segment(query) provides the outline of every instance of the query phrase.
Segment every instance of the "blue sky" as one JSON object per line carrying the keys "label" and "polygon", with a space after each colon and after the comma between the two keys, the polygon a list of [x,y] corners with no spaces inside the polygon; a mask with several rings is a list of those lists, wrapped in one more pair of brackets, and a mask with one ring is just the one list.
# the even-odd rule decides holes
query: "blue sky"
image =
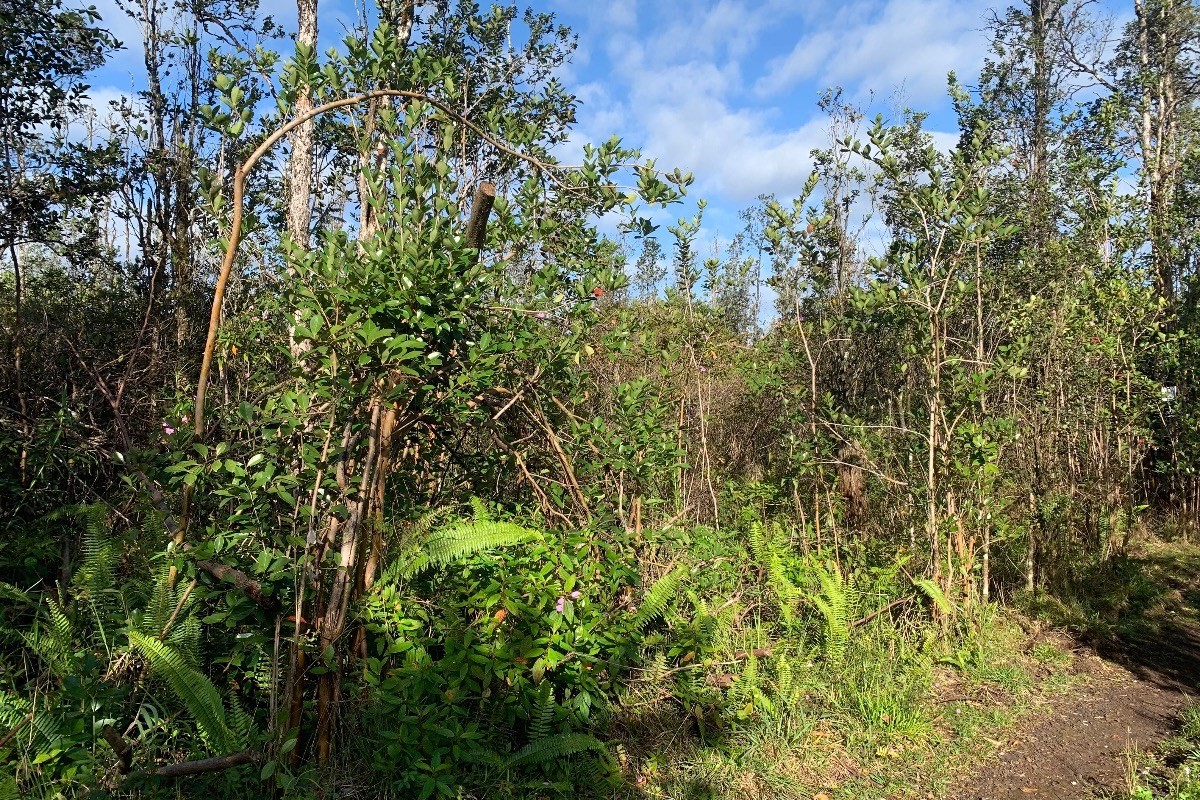
{"label": "blue sky", "polygon": [[[946,96],[946,73],[952,69],[970,86],[977,76],[987,50],[986,22],[989,8],[1004,4],[951,0],[525,0],[538,11],[551,11],[579,34],[579,51],[560,77],[583,102],[574,143],[603,140],[615,133],[667,168],[679,167],[697,176],[691,196],[707,198],[706,238],[728,238],[740,228],[736,214],[759,194],[773,192],[785,199],[797,193],[811,170],[810,150],[829,144],[828,126],[815,105],[821,89],[841,85],[847,100],[893,119],[904,106],[931,113],[926,126],[945,147],[956,141],[955,124]],[[113,0],[94,0],[111,30],[130,46],[95,77],[93,95],[100,101],[136,90],[141,69],[140,33]],[[354,3],[349,0],[319,0],[322,46],[336,43],[353,20]],[[262,0],[262,10],[288,29],[294,28],[295,0]],[[1101,0],[1096,7],[1129,16],[1133,0]],[[688,211],[677,208],[668,213],[670,220]]]}

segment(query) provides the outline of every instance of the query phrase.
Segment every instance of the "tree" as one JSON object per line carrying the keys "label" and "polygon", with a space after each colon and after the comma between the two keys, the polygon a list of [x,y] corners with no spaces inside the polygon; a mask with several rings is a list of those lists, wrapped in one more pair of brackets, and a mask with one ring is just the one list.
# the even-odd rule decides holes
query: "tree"
{"label": "tree", "polygon": [[[68,9],[61,0],[0,0],[0,226],[0,257],[12,270],[12,325],[6,338],[10,365],[7,384],[22,418],[23,436],[28,440],[30,413],[25,392],[23,371],[25,264],[33,249],[41,249],[77,267],[97,258],[97,224],[84,213],[111,188],[112,149],[70,141],[68,128],[86,109],[86,74],[101,64],[117,44],[96,22],[100,19],[94,8]],[[20,458],[23,484],[25,461],[24,449]]]}
{"label": "tree", "polygon": [[[495,409],[511,398],[510,379],[524,380],[524,392],[550,391],[573,381],[584,331],[595,319],[592,301],[619,282],[612,250],[590,222],[603,213],[629,209],[631,189],[615,184],[619,173],[633,178],[632,197],[658,205],[675,201],[684,175],[661,176],[615,138],[587,149],[582,168],[561,167],[547,152],[565,127],[574,100],[558,93],[545,65],[561,57],[562,38],[527,46],[530,63],[478,98],[460,59],[499,62],[507,11],[482,16],[466,3],[451,18],[457,57],[434,22],[433,46],[408,47],[408,33],[383,21],[321,67],[296,76],[301,57],[291,67],[296,85],[313,87],[314,108],[268,133],[248,161],[234,171],[232,204],[223,197],[219,181],[209,181],[211,209],[232,208],[232,234],[217,285],[195,404],[195,452],[177,451],[169,471],[185,498],[176,543],[219,548],[232,519],[266,559],[291,551],[297,583],[287,589],[299,619],[313,622],[314,640],[297,624],[288,678],[286,730],[311,731],[317,762],[326,766],[333,753],[342,679],[349,664],[365,655],[365,632],[355,626],[351,610],[373,585],[389,551],[405,544],[388,535],[438,503],[442,475],[464,459],[465,446],[513,452]],[[225,291],[242,233],[260,212],[244,203],[248,172],[275,142],[317,116],[343,111],[351,120],[339,130],[350,170],[340,181],[358,187],[355,224],[326,226],[312,249],[289,246],[281,285],[254,298],[288,320],[293,348],[280,376],[263,346],[243,378],[219,366],[229,357],[217,351]],[[589,519],[588,500],[571,478],[572,496],[551,498],[526,468],[521,471],[546,517]],[[222,112],[209,115],[229,136],[241,131],[244,95],[230,78],[220,78]],[[539,42],[551,20],[526,17]],[[245,470],[252,467],[261,492],[245,493]],[[237,321],[269,338],[269,328],[253,317]],[[315,691],[315,721],[306,720],[304,699]],[[249,428],[209,424],[241,417]],[[555,433],[543,414],[538,425],[553,442]],[[221,393],[208,393],[209,377],[221,379]],[[460,478],[473,487],[481,477],[470,470]]]}

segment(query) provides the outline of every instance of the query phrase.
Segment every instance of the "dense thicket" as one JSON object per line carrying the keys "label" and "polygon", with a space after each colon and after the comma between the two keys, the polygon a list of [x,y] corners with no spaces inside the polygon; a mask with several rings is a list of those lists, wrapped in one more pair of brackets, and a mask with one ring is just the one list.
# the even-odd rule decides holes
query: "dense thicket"
{"label": "dense thicket", "polygon": [[[831,135],[800,198],[766,197],[743,214],[746,229],[705,256],[704,203],[662,233],[638,207],[682,205],[689,175],[656,167],[614,137],[568,167],[554,157],[575,119],[576,101],[555,77],[575,41],[550,15],[447,1],[380,3],[336,49],[317,55],[311,2],[294,53],[280,57],[252,2],[129,6],[145,32],[145,89],[105,117],[86,114],[84,80],[115,45],[93,13],[45,1],[0,4],[0,264],[0,638],[0,795],[321,792],[407,797],[636,792],[660,767],[636,745],[673,719],[700,743],[816,707],[899,737],[929,732],[917,698],[937,657],[963,668],[994,658],[980,638],[998,603],[1037,595],[1068,601],[1090,582],[1109,579],[1138,529],[1193,536],[1200,507],[1197,291],[1197,8],[1182,0],[1135,0],[1132,24],[1107,31],[1083,0],[1033,0],[990,16],[993,48],[977,84],[949,80],[962,138],[950,153],[935,148],[918,112],[870,123],[834,89],[821,97]],[[622,221],[611,238],[596,229],[601,216]]]}

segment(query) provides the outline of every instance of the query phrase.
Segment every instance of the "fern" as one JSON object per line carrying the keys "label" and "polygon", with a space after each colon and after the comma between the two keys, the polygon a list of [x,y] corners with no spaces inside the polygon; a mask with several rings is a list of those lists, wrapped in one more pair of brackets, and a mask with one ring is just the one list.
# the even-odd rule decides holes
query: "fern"
{"label": "fern", "polygon": [[512,523],[492,521],[488,520],[459,524],[440,529],[427,540],[416,555],[400,566],[398,576],[402,578],[409,578],[429,568],[445,566],[481,551],[533,540],[540,537],[540,533]]}
{"label": "fern", "polygon": [[243,744],[248,743],[254,736],[255,728],[253,714],[244,708],[236,694],[231,694],[229,700],[229,707],[227,716],[229,727],[238,743]]}
{"label": "fern", "polygon": [[783,563],[783,559],[776,541],[783,532],[778,523],[773,523],[769,534],[760,521],[752,520],[749,527],[748,538],[751,552],[760,566],[766,573],[769,589],[779,602],[780,612],[785,622],[789,623],[793,620],[797,606],[802,598],[802,592],[789,577]]}
{"label": "fern", "polygon": [[934,604],[941,614],[948,618],[953,618],[955,610],[954,607],[944,591],[932,580],[925,578],[913,579],[914,586],[922,591]]}
{"label": "fern", "polygon": [[35,604],[33,599],[26,593],[6,582],[0,581],[0,599],[16,602],[27,606]]}
{"label": "fern", "polygon": [[816,562],[812,562],[808,567],[819,583],[821,593],[811,592],[805,593],[804,598],[818,609],[824,619],[824,644],[826,657],[830,662],[839,663],[844,655],[849,638],[853,609],[857,605],[858,593],[843,577],[840,571],[828,568]]}
{"label": "fern", "polygon": [[795,684],[792,664],[792,660],[786,654],[780,654],[776,660],[775,666],[776,678],[776,691],[778,696],[787,703],[791,700]]}
{"label": "fern", "polygon": [[544,680],[538,688],[538,693],[535,700],[535,706],[531,715],[529,731],[529,738],[531,742],[536,742],[549,737],[554,719],[555,706],[552,683]]}
{"label": "fern", "polygon": [[451,516],[452,507],[448,506],[443,506],[431,510],[420,516],[408,533],[407,538],[418,540],[426,536],[438,525]]}
{"label": "fern", "polygon": [[84,523],[84,528],[79,557],[79,564],[74,573],[72,582],[77,594],[82,594],[93,600],[98,599],[113,588],[117,554],[115,545],[112,541],[107,508],[100,503],[82,507],[81,512]]}
{"label": "fern", "polygon": [[32,741],[36,750],[49,750],[61,737],[64,733],[61,720],[43,711],[38,711],[30,700],[12,694],[0,693],[0,726],[7,730],[15,728],[29,718],[29,733],[23,731],[19,734],[25,742]]}
{"label": "fern", "polygon": [[755,695],[760,689],[758,665],[758,659],[750,654],[746,659],[741,673],[730,689],[729,693],[730,699],[739,704],[751,703],[755,699]]}
{"label": "fern", "polygon": [[591,751],[601,754],[606,761],[610,758],[605,744],[594,736],[580,733],[565,733],[546,737],[530,743],[508,759],[505,766],[511,768],[518,766],[533,766],[544,765],[574,754]]}
{"label": "fern", "polygon": [[171,585],[169,568],[162,568],[155,579],[152,591],[143,614],[139,628],[142,633],[157,638],[163,634],[168,621],[174,612],[178,597],[178,589]]}
{"label": "fern", "polygon": [[686,573],[686,568],[679,566],[658,579],[643,598],[642,603],[632,622],[633,628],[638,631],[642,630],[657,618],[662,617],[671,601],[678,593],[682,580]]}
{"label": "fern", "polygon": [[64,678],[71,673],[75,660],[76,629],[62,606],[51,597],[46,597],[44,614],[39,617],[32,631],[20,634],[27,644],[50,669],[55,676]]}
{"label": "fern", "polygon": [[765,567],[769,563],[772,550],[766,537],[764,528],[761,522],[753,519],[750,523],[747,535],[751,553],[759,564]]}
{"label": "fern", "polygon": [[182,621],[175,624],[167,636],[165,640],[171,647],[178,651],[188,665],[198,668],[201,664],[200,643],[202,627],[194,615],[188,614]]}
{"label": "fern", "polygon": [[478,497],[473,496],[470,500],[474,516],[475,521],[483,523],[494,521],[491,513],[485,501]]}
{"label": "fern", "polygon": [[130,642],[149,662],[154,674],[164,679],[195,720],[203,738],[210,746],[223,752],[231,751],[236,744],[235,737],[226,724],[226,714],[219,691],[207,677],[189,665],[180,652],[152,637],[146,636],[136,631],[129,631]]}

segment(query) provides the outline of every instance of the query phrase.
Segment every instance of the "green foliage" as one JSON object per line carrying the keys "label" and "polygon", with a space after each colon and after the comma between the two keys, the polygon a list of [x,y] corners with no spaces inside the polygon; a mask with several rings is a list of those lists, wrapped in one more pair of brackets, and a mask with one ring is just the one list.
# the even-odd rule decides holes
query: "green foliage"
{"label": "green foliage", "polygon": [[833,663],[840,663],[844,657],[854,615],[858,606],[858,593],[852,584],[848,583],[837,568],[811,561],[807,568],[819,586],[819,592],[805,592],[803,598],[818,609],[824,622],[823,643],[826,658]]}
{"label": "green foliage", "polygon": [[544,737],[531,742],[507,760],[506,767],[547,765],[554,763],[561,759],[574,754],[591,751],[607,755],[607,749],[603,743],[594,737],[586,734],[570,733]]}
{"label": "green foliage", "polygon": [[954,618],[955,608],[942,588],[927,578],[918,578],[913,580],[913,585],[932,601],[939,614],[947,618]]}
{"label": "green foliage", "polygon": [[681,584],[688,572],[686,568],[681,566],[675,568],[658,579],[643,596],[640,606],[631,623],[632,629],[641,630],[657,619],[663,617],[669,604],[675,599]]}
{"label": "green foliage", "polygon": [[759,520],[755,519],[750,521],[747,534],[750,549],[761,569],[765,571],[769,589],[778,602],[781,615],[786,622],[791,622],[795,615],[797,606],[803,595],[801,589],[791,580],[784,565],[787,556],[779,542],[784,532],[783,527],[774,521],[768,529]]}
{"label": "green foliage", "polygon": [[220,693],[208,678],[188,664],[187,660],[179,651],[164,643],[135,631],[129,631],[130,644],[149,662],[153,674],[166,682],[196,722],[204,741],[220,754],[230,751],[237,745],[236,737],[227,725],[225,709]]}
{"label": "green foliage", "polygon": [[419,544],[418,551],[399,573],[400,577],[408,578],[424,570],[448,565],[480,551],[532,541],[540,537],[540,532],[509,523],[477,520],[471,523],[458,524],[438,529],[430,537]]}
{"label": "green foliage", "polygon": [[[950,79],[962,139],[942,148],[914,110],[871,123],[834,88],[819,98],[831,129],[797,198],[759,197],[732,238],[712,240],[705,200],[681,212],[662,238],[642,207],[677,204],[692,176],[658,168],[616,137],[585,147],[580,166],[558,164],[579,104],[559,80],[575,39],[548,14],[447,0],[405,22],[406,3],[383,4],[335,49],[272,53],[254,3],[191,6],[139,26],[149,35],[146,104],[125,108],[95,149],[66,137],[65,120],[82,109],[85,75],[114,45],[94,14],[39,0],[4,13],[4,140],[0,284],[0,628],[0,726],[19,731],[0,751],[17,776],[0,795],[121,793],[99,730],[129,727],[141,765],[253,746],[270,755],[258,787],[237,771],[178,790],[214,796],[297,791],[313,759],[344,792],[412,797],[587,795],[819,794],[812,751],[836,766],[945,734],[929,703],[934,662],[954,666],[963,680],[1024,687],[1030,679],[990,639],[996,598],[1011,598],[1090,634],[1127,634],[1163,602],[1164,590],[1127,552],[1150,526],[1195,531],[1199,442],[1195,159],[1142,164],[1122,138],[1155,80],[1184,68],[1164,54],[1146,76],[1132,38],[1120,45],[1113,95],[1083,106],[1056,92],[1047,115],[1035,120],[1027,15],[1001,16],[977,97]],[[322,182],[303,198],[270,153],[246,185],[241,248],[218,314],[205,424],[193,435],[192,394],[213,279],[231,223],[230,172],[307,102],[338,104],[311,126]],[[497,189],[482,240],[468,240],[467,225],[481,177]],[[1176,125],[1164,153],[1187,153],[1200,96],[1184,95]],[[305,126],[289,131],[291,169],[301,164]],[[1132,175],[1168,181],[1154,192],[1122,189]],[[1192,17],[1171,18],[1162,35],[1196,31]],[[291,231],[292,200],[313,214]]]}

